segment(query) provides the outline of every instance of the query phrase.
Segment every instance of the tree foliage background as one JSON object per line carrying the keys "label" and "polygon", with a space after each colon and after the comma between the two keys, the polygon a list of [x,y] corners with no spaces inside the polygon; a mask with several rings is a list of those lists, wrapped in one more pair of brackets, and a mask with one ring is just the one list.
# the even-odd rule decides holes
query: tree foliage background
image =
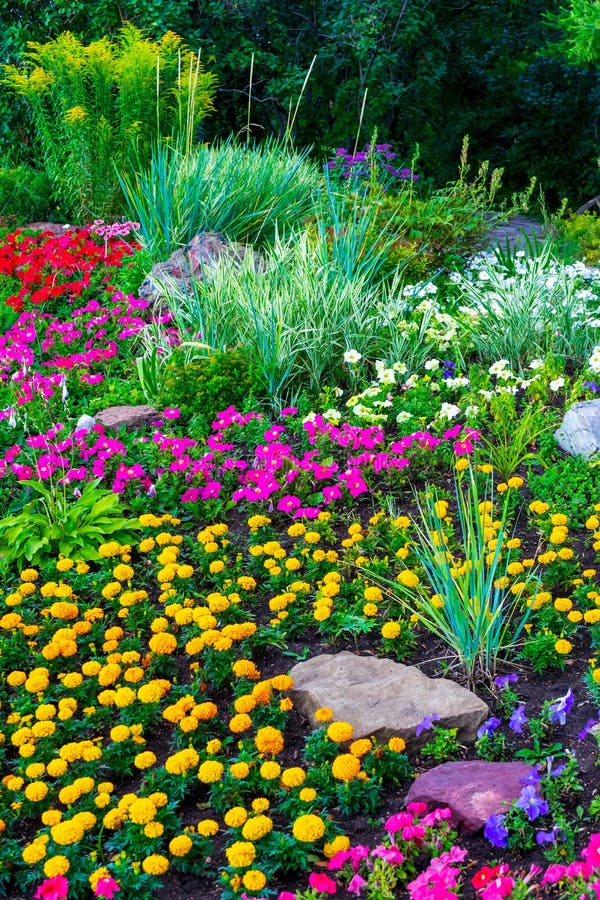
{"label": "tree foliage background", "polygon": [[[322,155],[339,145],[353,148],[364,101],[364,114],[358,143],[366,143],[376,127],[379,141],[391,142],[409,163],[416,143],[420,145],[419,172],[441,184],[454,176],[463,135],[469,133],[472,163],[485,159],[505,169],[505,184],[509,190],[524,186],[532,174],[538,177],[551,204],[567,196],[572,207],[600,191],[597,161],[600,94],[600,75],[594,59],[568,56],[560,46],[560,0],[334,0],[97,0],[92,5],[85,0],[0,0],[0,62],[17,62],[28,40],[44,40],[68,29],[89,42],[114,31],[127,19],[155,38],[172,28],[192,47],[201,47],[204,64],[220,78],[215,113],[206,123],[204,138],[245,133],[250,108],[251,135],[257,137],[285,132],[312,61],[316,58],[294,121],[293,138],[298,146],[310,144]],[[25,110],[4,90],[0,99],[0,149],[14,157],[36,153]]]}

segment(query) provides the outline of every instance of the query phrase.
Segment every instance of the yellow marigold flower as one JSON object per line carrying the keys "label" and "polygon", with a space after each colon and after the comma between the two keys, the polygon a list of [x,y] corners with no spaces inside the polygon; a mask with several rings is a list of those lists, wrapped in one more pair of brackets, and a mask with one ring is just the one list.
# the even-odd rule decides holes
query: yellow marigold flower
{"label": "yellow marigold flower", "polygon": [[46,768],[47,774],[51,777],[61,777],[67,771],[68,765],[68,761],[62,758],[58,758],[48,761]]}
{"label": "yellow marigold flower", "polygon": [[533,500],[529,505],[529,510],[537,515],[544,515],[548,511],[549,507],[547,503],[537,500]]}
{"label": "yellow marigold flower", "polygon": [[200,721],[211,721],[218,713],[218,708],[216,704],[210,701],[207,701],[193,706],[191,713],[194,717]]}
{"label": "yellow marigold flower", "polygon": [[244,839],[252,842],[256,842],[273,830],[273,822],[268,816],[262,815],[258,815],[251,818],[247,819],[242,828],[242,835]]}
{"label": "yellow marigold flower", "polygon": [[243,713],[241,714],[237,714],[230,719],[229,724],[229,729],[235,734],[242,733],[252,727],[252,720],[248,714]]}
{"label": "yellow marigold flower", "polygon": [[248,519],[247,523],[250,529],[254,530],[265,526],[271,523],[271,519],[266,516],[262,515],[253,515]]}
{"label": "yellow marigold flower", "polygon": [[128,581],[132,579],[134,575],[134,569],[129,565],[123,563],[119,563],[113,570],[113,577],[118,581]]}
{"label": "yellow marigold flower", "polygon": [[189,853],[193,846],[193,842],[189,835],[185,834],[181,834],[170,840],[169,847],[169,852],[176,857],[183,857]]}
{"label": "yellow marigold flower", "polygon": [[316,721],[321,723],[325,723],[329,721],[333,718],[334,714],[330,708],[326,707],[319,707],[315,712],[315,717]]}
{"label": "yellow marigold flower", "polygon": [[66,857],[62,855],[56,855],[46,860],[43,867],[44,875],[48,878],[52,878],[57,876],[64,875],[69,871],[70,863]]}
{"label": "yellow marigold flower", "polygon": [[157,702],[164,697],[167,692],[171,689],[171,683],[165,679],[155,679],[138,688],[137,695],[139,700],[144,703],[152,703]]}
{"label": "yellow marigold flower", "polygon": [[557,553],[558,558],[564,560],[570,559],[574,557],[574,552],[571,548],[567,547],[562,547]]}
{"label": "yellow marigold flower", "polygon": [[554,645],[556,652],[562,655],[566,655],[570,653],[573,649],[573,645],[566,639],[562,638],[557,640]]}
{"label": "yellow marigold flower", "polygon": [[338,835],[330,842],[325,842],[323,849],[324,855],[329,859],[333,858],[338,852],[348,850],[350,846],[350,839],[344,835]]}
{"label": "yellow marigold flower", "polygon": [[583,614],[578,610],[573,610],[568,613],[567,617],[568,621],[576,624],[577,623],[583,620]]}
{"label": "yellow marigold flower", "polygon": [[340,743],[352,740],[353,734],[353,726],[349,723],[340,721],[330,723],[327,729],[327,735],[329,739],[337,743]]}
{"label": "yellow marigold flower", "polygon": [[237,780],[243,780],[249,775],[250,769],[249,765],[245,762],[241,762],[233,763],[229,768],[229,772],[232,777]]}
{"label": "yellow marigold flower", "polygon": [[187,748],[172,755],[165,760],[165,767],[166,771],[172,774],[183,774],[188,771],[197,766],[199,762],[199,756],[195,749],[191,748]]}
{"label": "yellow marigold flower", "polygon": [[286,530],[288,535],[293,538],[300,537],[306,533],[306,527],[301,523],[295,523]]}
{"label": "yellow marigold flower", "polygon": [[420,582],[419,577],[412,571],[408,569],[404,569],[397,577],[398,582],[404,586],[409,588],[413,588],[417,586]]}
{"label": "yellow marigold flower", "polygon": [[567,612],[571,610],[573,606],[572,602],[569,598],[565,598],[561,597],[556,599],[553,604],[555,609],[560,612]]}
{"label": "yellow marigold flower", "polygon": [[281,774],[281,783],[283,787],[290,788],[299,787],[304,782],[306,775],[305,771],[300,767],[291,767],[284,770]]}
{"label": "yellow marigold flower", "polygon": [[33,865],[41,861],[46,855],[47,851],[45,843],[41,841],[34,841],[34,842],[25,846],[21,854],[23,861],[29,865]]}
{"label": "yellow marigold flower", "polygon": [[144,835],[149,838],[153,839],[162,836],[164,832],[164,825],[160,822],[155,820],[148,823],[144,826]]}
{"label": "yellow marigold flower", "polygon": [[399,636],[401,632],[401,628],[400,624],[396,621],[388,621],[382,626],[381,633],[383,638],[389,640],[394,640]]}
{"label": "yellow marigold flower", "polygon": [[552,531],[549,537],[549,542],[555,545],[559,545],[565,542],[567,538],[567,530],[562,527],[557,527],[552,529]]}
{"label": "yellow marigold flower", "polygon": [[260,677],[260,673],[253,661],[245,659],[239,659],[232,666],[233,674],[237,677],[245,677],[251,680],[258,680]]}
{"label": "yellow marigold flower", "polygon": [[370,751],[373,747],[372,741],[367,738],[355,740],[350,746],[349,749],[350,754],[360,758]]}
{"label": "yellow marigold flower", "polygon": [[311,843],[320,840],[323,836],[325,832],[325,825],[323,821],[319,816],[312,814],[303,815],[296,819],[293,825],[292,832],[297,841]]}
{"label": "yellow marigold flower", "polygon": [[513,476],[508,479],[507,483],[509,488],[516,489],[522,487],[524,483],[524,479],[518,476]]}
{"label": "yellow marigold flower", "polygon": [[375,586],[370,586],[364,589],[363,595],[364,599],[369,602],[376,603],[380,603],[383,599],[383,595],[381,589]]}
{"label": "yellow marigold flower", "polygon": [[399,753],[404,751],[406,747],[405,741],[400,737],[391,737],[388,742],[388,748],[393,752]]}
{"label": "yellow marigold flower", "polygon": [[148,798],[137,798],[131,805],[128,810],[128,816],[130,820],[136,824],[144,825],[154,820],[156,813],[156,805]]}
{"label": "yellow marigold flower", "polygon": [[460,472],[466,470],[469,466],[469,460],[464,457],[460,457],[455,464],[455,469]]}
{"label": "yellow marigold flower", "polygon": [[588,624],[592,625],[598,623],[600,620],[600,609],[596,608],[596,609],[587,610],[583,615],[584,621]]}
{"label": "yellow marigold flower", "polygon": [[66,820],[51,827],[50,831],[52,839],[55,843],[62,846],[66,846],[79,842],[83,836],[84,832],[84,828],[76,824],[74,820]]}
{"label": "yellow marigold flower", "polygon": [[284,746],[284,740],[281,731],[270,726],[266,726],[258,730],[254,741],[257,750],[261,753],[276,755],[282,751]]}
{"label": "yellow marigold flower", "polygon": [[27,799],[32,802],[38,802],[44,799],[48,792],[48,787],[44,782],[38,781],[34,781],[27,785],[24,792]]}
{"label": "yellow marigold flower", "polygon": [[33,763],[28,765],[25,772],[27,778],[34,779],[40,778],[45,772],[47,767],[42,763]]}
{"label": "yellow marigold flower", "polygon": [[559,513],[555,513],[550,516],[550,521],[553,526],[566,526],[568,523],[568,519],[566,515]]}
{"label": "yellow marigold flower", "polygon": [[101,592],[102,596],[106,599],[111,599],[115,597],[122,589],[120,582],[111,582],[103,588]]}
{"label": "yellow marigold flower", "polygon": [[248,842],[237,841],[225,850],[226,855],[230,866],[234,868],[246,868],[252,864],[256,855],[256,850],[253,844]]}
{"label": "yellow marigold flower", "polygon": [[158,876],[165,874],[169,867],[169,862],[167,858],[159,854],[152,854],[144,859],[142,862],[142,869],[146,874]]}
{"label": "yellow marigold flower", "polygon": [[39,579],[39,574],[37,570],[32,568],[28,568],[23,570],[20,574],[21,581],[26,582],[35,582]]}
{"label": "yellow marigold flower", "polygon": [[16,687],[24,684],[27,679],[26,673],[21,671],[15,670],[10,673],[7,677],[7,681],[8,685],[12,687]]}
{"label": "yellow marigold flower", "polygon": [[247,811],[242,806],[236,806],[227,811],[224,816],[224,821],[227,826],[231,828],[237,828],[244,824],[248,816]]}
{"label": "yellow marigold flower", "polygon": [[149,768],[156,764],[157,757],[152,751],[143,751],[136,756],[134,760],[134,764],[137,769],[144,770]]}
{"label": "yellow marigold flower", "polygon": [[43,812],[41,816],[41,820],[43,824],[47,826],[51,826],[56,824],[62,820],[62,812],[58,810],[54,809],[48,809]]}
{"label": "yellow marigold flower", "polygon": [[332,775],[338,780],[348,782],[357,778],[360,771],[360,759],[356,756],[349,753],[337,756],[332,763]]}
{"label": "yellow marigold flower", "polygon": [[594,668],[592,672],[592,678],[595,683],[600,684],[600,668]]}
{"label": "yellow marigold flower", "polygon": [[313,788],[302,788],[298,796],[301,802],[309,803],[314,801],[317,796],[317,791]]}
{"label": "yellow marigold flower", "polygon": [[215,760],[209,760],[202,763],[198,771],[198,778],[202,783],[209,784],[219,781],[222,777],[224,769],[223,764]]}
{"label": "yellow marigold flower", "polygon": [[276,761],[267,761],[262,764],[260,768],[260,776],[266,780],[273,780],[279,777],[281,771],[281,767]]}
{"label": "yellow marigold flower", "polygon": [[242,884],[246,890],[250,890],[254,892],[262,890],[267,882],[266,876],[261,870],[251,869],[245,873],[242,879]]}
{"label": "yellow marigold flower", "polygon": [[210,837],[215,835],[219,832],[219,827],[218,823],[214,820],[208,819],[199,821],[196,829],[198,834],[204,837]]}
{"label": "yellow marigold flower", "polygon": [[177,647],[177,640],[175,636],[167,632],[163,632],[153,635],[149,642],[149,647],[152,652],[158,655],[169,655],[173,653]]}

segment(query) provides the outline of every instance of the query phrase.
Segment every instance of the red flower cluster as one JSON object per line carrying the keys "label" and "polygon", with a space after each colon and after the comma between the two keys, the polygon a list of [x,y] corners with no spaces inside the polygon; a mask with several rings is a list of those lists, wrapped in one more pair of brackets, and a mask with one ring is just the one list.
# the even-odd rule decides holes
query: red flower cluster
{"label": "red flower cluster", "polygon": [[124,257],[133,253],[133,248],[123,240],[118,238],[98,243],[91,238],[91,227],[70,230],[62,235],[55,235],[48,231],[35,235],[25,235],[21,228],[6,236],[0,250],[0,274],[18,278],[22,285],[18,292],[11,295],[5,303],[19,313],[23,308],[25,301],[38,305],[60,296],[75,297],[80,296],[83,289],[89,285],[92,272],[100,263],[107,268],[120,266]]}

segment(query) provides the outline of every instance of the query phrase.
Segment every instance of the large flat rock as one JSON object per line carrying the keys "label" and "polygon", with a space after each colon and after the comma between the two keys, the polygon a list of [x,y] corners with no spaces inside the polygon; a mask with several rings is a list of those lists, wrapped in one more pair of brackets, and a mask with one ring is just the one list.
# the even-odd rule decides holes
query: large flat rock
{"label": "large flat rock", "polygon": [[137,406],[117,406],[109,407],[96,413],[95,417],[95,421],[101,424],[106,428],[112,430],[117,431],[121,428],[132,430],[140,429],[149,424],[161,415],[154,407],[147,405],[139,405]]}
{"label": "large flat rock", "polygon": [[519,796],[523,787],[523,780],[533,771],[531,766],[521,762],[458,761],[445,763],[427,771],[414,780],[405,802],[425,802],[430,809],[450,807],[452,813],[451,823],[462,834],[472,834],[482,828],[489,816],[506,813],[512,804]]}
{"label": "large flat rock", "polygon": [[292,697],[296,706],[310,721],[313,727],[319,727],[314,712],[321,707],[332,708],[336,720],[350,722],[354,728],[354,737],[374,737],[379,741],[386,741],[394,735],[404,738],[409,750],[419,748],[431,738],[431,732],[426,730],[417,738],[416,729],[426,716],[437,715],[436,725],[447,728],[457,728],[459,740],[463,743],[473,743],[479,726],[489,715],[488,706],[473,693],[449,679],[431,679],[415,667],[402,665],[391,660],[343,652],[333,655],[325,654],[297,664],[290,673],[293,680]]}

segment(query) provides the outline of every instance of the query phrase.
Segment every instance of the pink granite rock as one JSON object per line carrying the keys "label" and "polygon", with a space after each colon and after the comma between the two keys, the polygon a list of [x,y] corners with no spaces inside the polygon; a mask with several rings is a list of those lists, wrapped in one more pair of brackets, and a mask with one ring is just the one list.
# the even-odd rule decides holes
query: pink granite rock
{"label": "pink granite rock", "polygon": [[452,810],[452,823],[460,833],[470,835],[481,829],[489,816],[505,813],[513,802],[519,797],[524,784],[519,780],[528,776],[532,770],[532,766],[519,762],[460,761],[443,763],[416,777],[409,791],[405,802],[426,802],[429,808],[448,807]]}
{"label": "pink granite rock", "polygon": [[155,408],[148,405],[141,405],[137,406],[113,406],[99,412],[94,417],[97,423],[103,424],[105,428],[117,431],[123,427],[129,430],[135,430],[149,424],[157,418],[160,414]]}

